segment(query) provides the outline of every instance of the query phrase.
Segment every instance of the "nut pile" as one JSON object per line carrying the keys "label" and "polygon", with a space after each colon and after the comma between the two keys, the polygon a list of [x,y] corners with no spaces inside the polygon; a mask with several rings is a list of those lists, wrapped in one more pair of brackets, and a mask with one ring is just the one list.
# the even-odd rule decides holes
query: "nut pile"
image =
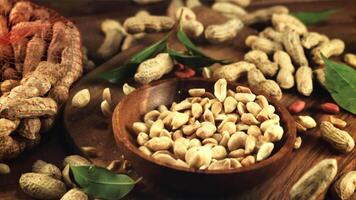
{"label": "nut pile", "polygon": [[[22,174],[19,180],[19,185],[22,191],[29,196],[38,199],[50,199],[73,200],[71,199],[80,200],[87,200],[88,196],[82,191],[78,187],[73,179],[73,177],[70,173],[70,166],[86,166],[93,165],[90,161],[85,158],[78,155],[71,155],[64,158],[62,168],[62,172],[58,167],[54,165],[41,160],[37,160],[32,166],[32,172]],[[106,168],[111,171],[121,173],[130,173],[130,166],[127,160],[122,157],[118,160],[113,160]],[[0,167],[1,170],[1,164]]]}
{"label": "nut pile", "polygon": [[41,134],[51,128],[54,122],[55,118],[60,106],[67,100],[70,87],[82,74],[82,54],[80,33],[74,24],[59,16],[55,13],[27,1],[21,1],[14,3],[13,1],[3,0],[0,6],[0,33],[1,37],[0,48],[0,86],[1,90],[0,105],[0,160],[7,159],[15,157],[27,148],[30,148],[39,143]]}
{"label": "nut pile", "polygon": [[[251,87],[263,88],[265,95],[273,95],[269,90],[265,90],[265,85],[261,81],[266,79],[262,76],[265,76],[274,89],[280,91],[281,89],[291,89],[295,85],[299,93],[305,96],[310,96],[313,90],[313,78],[314,76],[321,86],[325,87],[325,76],[323,62],[321,57],[321,53],[327,58],[334,56],[340,56],[344,51],[345,45],[342,40],[335,38],[329,38],[325,35],[315,32],[309,32],[304,24],[298,19],[289,13],[288,8],[283,6],[275,6],[268,8],[263,8],[240,16],[236,15],[232,19],[240,19],[247,25],[264,22],[271,22],[272,27],[267,27],[256,35],[249,35],[245,40],[245,45],[249,47],[250,51],[245,54],[244,60],[255,65],[256,69],[253,70],[248,70],[248,74],[256,74],[256,70],[259,71],[261,77],[260,84],[253,84],[257,81],[248,75],[248,80]],[[213,73],[213,77],[224,78],[228,78],[234,69],[231,65],[227,66],[221,66],[226,72],[224,76],[219,73]],[[354,54],[346,54],[344,60],[353,67],[355,63]],[[225,2],[225,7],[229,7],[236,6]],[[221,3],[215,3],[212,8],[217,8],[216,4],[223,4]],[[215,71],[221,71],[218,67]],[[306,59],[309,57],[313,58],[310,60]],[[219,10],[224,14],[223,10]]]}
{"label": "nut pile", "polygon": [[266,159],[270,156],[274,148],[274,143],[280,140],[283,136],[284,131],[280,123],[280,118],[275,112],[274,106],[269,104],[265,96],[253,94],[249,88],[241,86],[237,86],[235,91],[227,89],[227,81],[224,79],[218,79],[214,86],[214,95],[201,88],[196,88],[188,90],[190,97],[178,103],[173,103],[170,109],[163,105],[145,114],[143,122],[134,122],[132,128],[137,135],[137,142],[141,151],[145,154],[166,164],[203,170],[209,170],[230,169],[248,166]]}
{"label": "nut pile", "polygon": [[[68,200],[70,199],[87,200],[88,198],[86,194],[76,188],[76,186],[72,180],[69,172],[70,170],[69,165],[76,166],[82,166],[91,165],[91,162],[84,158],[80,156],[76,155],[70,155],[65,158],[63,162],[63,169],[62,173],[58,167],[54,165],[41,160],[37,160],[32,166],[32,172],[22,174],[19,180],[19,185],[22,191],[29,196],[38,199],[55,199]],[[67,188],[74,188],[72,189],[67,191]]]}

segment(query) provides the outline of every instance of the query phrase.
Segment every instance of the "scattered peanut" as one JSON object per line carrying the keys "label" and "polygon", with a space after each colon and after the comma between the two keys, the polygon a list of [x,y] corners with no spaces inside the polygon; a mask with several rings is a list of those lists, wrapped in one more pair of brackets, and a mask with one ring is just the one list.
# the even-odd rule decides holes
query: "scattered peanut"
{"label": "scattered peanut", "polygon": [[205,77],[207,79],[211,78],[212,75],[210,74],[212,73],[210,69],[206,67],[204,67],[202,71],[202,75],[204,79]]}
{"label": "scattered peanut", "polygon": [[264,75],[268,77],[272,77],[276,74],[278,69],[278,65],[277,64],[272,62],[268,59],[268,55],[264,52],[259,50],[253,50],[251,51],[250,51],[244,55],[244,59],[245,61],[253,63],[263,74]]}
{"label": "scattered peanut", "polygon": [[348,132],[341,130],[337,128],[331,123],[327,121],[322,121],[320,125],[321,133],[321,137],[328,142],[336,149],[344,153],[347,153],[353,150],[355,145],[354,139],[352,138]]}
{"label": "scattered peanut", "polygon": [[308,61],[305,55],[304,50],[301,43],[300,38],[298,34],[295,30],[288,28],[283,32],[282,37],[282,42],[286,51],[290,56],[294,62],[300,66],[308,66]]}
{"label": "scattered peanut", "polygon": [[222,66],[217,69],[213,72],[213,78],[223,78],[229,81],[235,81],[237,80],[244,75],[247,74],[248,71],[256,67],[255,66],[254,64],[243,61],[242,61]]}
{"label": "scattered peanut", "polygon": [[90,93],[88,89],[83,89],[79,91],[73,96],[72,101],[72,105],[73,107],[82,108],[88,105],[90,101]]}
{"label": "scattered peanut", "polygon": [[81,156],[77,155],[72,155],[65,157],[63,161],[63,167],[68,166],[66,165],[80,166],[85,165],[83,166],[91,165],[91,162],[85,158]]}
{"label": "scattered peanut", "polygon": [[264,94],[264,95],[274,99],[279,100],[282,98],[282,92],[279,86],[275,81],[271,80],[266,80],[264,76],[261,71],[255,68],[256,69],[251,69],[248,73],[248,82],[249,84],[257,93]]}
{"label": "scattered peanut", "polygon": [[302,111],[305,107],[306,103],[304,101],[300,100],[297,100],[295,101],[288,106],[288,110],[293,114],[296,114]]}
{"label": "scattered peanut", "polygon": [[83,192],[80,190],[76,188],[74,188],[70,190],[64,194],[60,200],[88,200],[88,196]]}
{"label": "scattered peanut", "polygon": [[238,5],[232,4],[234,3],[226,2],[217,2],[212,5],[212,9],[223,14],[225,16],[229,18],[240,18],[248,13],[243,9],[243,8]]}
{"label": "scattered peanut", "polygon": [[306,96],[310,96],[313,90],[313,75],[312,70],[310,67],[306,66],[300,66],[297,70],[295,76],[296,83],[297,85],[298,92]]}
{"label": "scattered peanut", "polygon": [[201,0],[186,0],[186,5],[187,7],[192,9],[192,8],[201,6],[203,4],[199,1]]}
{"label": "scattered peanut", "polygon": [[314,73],[317,80],[320,85],[321,86],[325,88],[326,87],[325,72],[324,68],[319,68],[317,69],[316,69],[312,72]]}
{"label": "scattered peanut", "polygon": [[143,13],[145,14],[140,14],[133,17],[127,18],[124,23],[124,27],[128,33],[132,34],[144,32],[149,32],[147,33],[154,32],[162,32],[170,30],[173,26],[175,21],[171,18],[166,16],[157,16],[149,15],[149,13]]}
{"label": "scattered peanut", "polygon": [[243,27],[244,26],[241,20],[234,18],[235,19],[231,19],[224,23],[219,25],[211,25],[206,28],[205,33],[205,37],[209,42],[214,43],[219,43],[227,41],[233,39]]}
{"label": "scattered peanut", "polygon": [[126,33],[124,29],[121,24],[117,21],[112,19],[105,19],[101,24],[101,29],[105,34],[105,38],[102,44],[99,48],[97,52],[97,53],[101,58],[106,59],[112,56],[120,50],[120,45]]}
{"label": "scattered peanut", "polygon": [[336,127],[341,129],[346,127],[347,123],[347,122],[341,119],[331,115],[329,118],[329,121]]}
{"label": "scattered peanut", "polygon": [[310,49],[320,44],[325,42],[329,42],[329,38],[326,36],[322,34],[315,32],[308,32],[304,34],[303,33],[303,37],[301,41],[302,45],[307,49]]}
{"label": "scattered peanut", "polygon": [[102,96],[102,100],[106,100],[110,105],[112,102],[112,98],[110,88],[105,88],[103,91]]}
{"label": "scattered peanut", "polygon": [[344,61],[349,65],[355,68],[356,68],[356,56],[355,54],[347,53],[346,55],[345,53],[344,60]]}
{"label": "scattered peanut", "polygon": [[301,177],[293,186],[289,194],[291,200],[303,199],[314,200],[318,198],[321,194],[325,193],[330,184],[331,184],[337,173],[337,161],[334,159],[325,159],[320,162],[314,166]]}
{"label": "scattered peanut", "polygon": [[251,35],[247,37],[245,41],[246,46],[247,46],[254,50],[259,50],[265,52],[266,54],[270,54],[276,51],[281,50],[283,49],[282,45],[279,43],[263,37],[259,37],[254,35]]}
{"label": "scattered peanut", "polygon": [[32,166],[32,171],[36,173],[39,173],[48,175],[56,179],[60,180],[62,176],[61,173],[60,169],[54,165],[43,161],[41,160],[37,160]]}
{"label": "scattered peanut", "polygon": [[337,56],[342,54],[345,48],[345,44],[342,40],[338,39],[333,39],[331,40],[323,43],[316,47],[312,50],[313,58],[314,62],[315,62],[318,64],[324,64],[324,63],[321,56],[322,53],[326,58],[328,58],[332,56]]}
{"label": "scattered peanut", "polygon": [[356,187],[356,171],[351,171],[342,175],[333,185],[332,191],[334,192],[333,195],[334,195],[336,199],[345,200],[351,199],[352,195],[355,193]]}
{"label": "scattered peanut", "polygon": [[274,27],[275,27],[277,31],[283,32],[287,29],[289,29],[293,30],[297,33],[299,34],[303,34],[307,32],[307,29],[303,22],[302,22],[297,18],[291,15],[287,14],[273,14],[272,17],[272,23]]}
{"label": "scattered peanut", "polygon": [[247,14],[242,17],[242,21],[247,25],[263,22],[265,22],[271,20],[273,14],[285,14],[289,13],[289,11],[287,7],[283,6],[273,6],[271,7],[259,9],[255,11],[251,12]]}
{"label": "scattered peanut", "polygon": [[330,114],[335,114],[339,113],[340,110],[338,105],[333,103],[326,102],[326,103],[321,104],[320,106],[323,111]]}
{"label": "scattered peanut", "polygon": [[96,157],[98,156],[98,152],[96,148],[91,146],[84,146],[82,147],[81,148],[81,149],[85,155],[87,155],[89,157]]}
{"label": "scattered peanut", "polygon": [[161,53],[156,56],[156,57],[149,59],[145,61],[140,64],[135,75],[134,76],[135,80],[140,83],[145,84],[149,83],[154,80],[158,80],[160,78],[165,74],[170,72],[173,68],[173,62],[168,53]]}
{"label": "scattered peanut", "polygon": [[252,0],[216,0],[216,2],[229,2],[237,5],[242,7],[246,7],[250,5],[251,1]]}
{"label": "scattered peanut", "polygon": [[276,80],[280,87],[284,89],[289,89],[293,87],[294,85],[294,78],[293,74],[295,70],[293,65],[292,64],[290,56],[285,52],[283,51],[276,51],[273,56],[274,61],[277,63],[280,69],[277,75],[277,76]]}
{"label": "scattered peanut", "polygon": [[101,110],[103,115],[106,117],[111,117],[112,113],[111,107],[108,101],[107,100],[103,100],[105,101],[102,101],[100,107],[101,105]]}
{"label": "scattered peanut", "polygon": [[45,174],[35,173],[26,173],[21,175],[19,182],[20,187],[24,193],[34,198],[41,199],[60,199],[66,192],[66,187],[64,183]]}
{"label": "scattered peanut", "polygon": [[316,121],[310,116],[298,116],[298,118],[297,122],[304,127],[308,129],[315,128],[317,125]]}
{"label": "scattered peanut", "polygon": [[177,10],[176,14],[176,18],[179,19],[179,17],[181,17],[180,22],[180,24],[184,32],[189,36],[194,38],[198,38],[203,32],[204,31],[204,27],[202,23],[197,20],[195,15],[193,11],[190,8],[186,7],[181,7]]}
{"label": "scattered peanut", "polygon": [[277,32],[274,28],[270,27],[268,27],[263,30],[263,31],[259,33],[259,36],[265,38],[272,40],[275,42],[283,43],[282,42],[282,33],[278,31]]}
{"label": "scattered peanut", "polygon": [[294,148],[295,149],[299,149],[301,147],[302,141],[301,137],[297,137],[295,141],[293,149]]}
{"label": "scattered peanut", "polygon": [[3,174],[9,174],[11,172],[10,168],[7,164],[1,163],[0,164],[0,175]]}
{"label": "scattered peanut", "polygon": [[147,34],[143,33],[138,33],[136,34],[127,34],[122,43],[121,47],[121,51],[123,51],[129,49],[131,47],[139,44],[139,40],[143,38]]}

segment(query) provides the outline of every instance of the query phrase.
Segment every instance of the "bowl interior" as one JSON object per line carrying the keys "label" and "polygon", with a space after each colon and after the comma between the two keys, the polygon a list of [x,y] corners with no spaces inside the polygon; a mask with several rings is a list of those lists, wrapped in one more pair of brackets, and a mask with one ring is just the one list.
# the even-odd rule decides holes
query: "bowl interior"
{"label": "bowl interior", "polygon": [[[163,166],[170,167],[179,170],[191,172],[214,174],[219,173],[230,173],[239,172],[257,169],[276,161],[292,151],[296,133],[293,119],[287,110],[277,101],[270,100],[270,104],[274,105],[276,109],[276,113],[280,116],[281,124],[284,130],[284,134],[282,139],[276,143],[273,151],[272,156],[261,162],[245,167],[228,170],[197,170],[188,168],[184,168],[165,164],[149,156],[147,156],[137,149],[139,146],[136,140],[136,133],[131,129],[133,122],[143,121],[144,114],[155,109],[160,105],[166,105],[168,108],[174,102],[179,102],[189,96],[188,90],[192,88],[204,88],[209,92],[213,93],[213,91],[215,80],[210,80],[199,78],[194,78],[192,79],[171,79],[159,81],[149,85],[144,86],[124,97],[116,108],[113,117],[113,126],[116,139],[118,143],[142,158]],[[234,90],[235,90],[236,86],[244,84],[232,83],[228,83],[228,88]]]}

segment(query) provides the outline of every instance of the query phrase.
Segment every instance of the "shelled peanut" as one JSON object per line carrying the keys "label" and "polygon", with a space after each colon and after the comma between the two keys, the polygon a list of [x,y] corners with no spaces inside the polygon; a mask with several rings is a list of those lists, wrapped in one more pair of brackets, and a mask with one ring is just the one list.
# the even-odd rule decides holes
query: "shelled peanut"
{"label": "shelled peanut", "polygon": [[205,170],[231,169],[241,167],[248,166],[266,159],[271,155],[274,148],[274,143],[279,141],[283,136],[284,131],[279,121],[279,116],[275,112],[274,106],[269,104],[265,96],[259,95],[257,96],[251,92],[249,88],[241,86],[236,87],[236,91],[228,90],[226,79],[220,79],[215,82],[214,89],[214,97],[209,97],[208,92],[202,88],[193,88],[188,91],[190,96],[180,102],[174,102],[169,109],[163,105],[154,110],[150,111],[144,115],[142,122],[134,122],[131,129],[137,134],[137,142],[142,153],[168,165]]}

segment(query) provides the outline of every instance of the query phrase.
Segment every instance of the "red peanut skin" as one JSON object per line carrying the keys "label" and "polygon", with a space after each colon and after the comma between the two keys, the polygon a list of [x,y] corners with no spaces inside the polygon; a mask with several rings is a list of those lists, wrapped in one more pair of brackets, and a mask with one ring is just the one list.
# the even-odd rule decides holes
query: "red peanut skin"
{"label": "red peanut skin", "polygon": [[339,106],[336,104],[328,102],[321,104],[320,106],[323,111],[330,114],[336,114],[340,112]]}
{"label": "red peanut skin", "polygon": [[295,101],[289,105],[288,110],[293,114],[295,114],[301,112],[305,107],[306,103],[304,101],[300,100],[297,100]]}
{"label": "red peanut skin", "polygon": [[175,74],[176,77],[181,78],[189,78],[195,76],[196,73],[193,69],[187,68],[184,70],[176,71]]}

